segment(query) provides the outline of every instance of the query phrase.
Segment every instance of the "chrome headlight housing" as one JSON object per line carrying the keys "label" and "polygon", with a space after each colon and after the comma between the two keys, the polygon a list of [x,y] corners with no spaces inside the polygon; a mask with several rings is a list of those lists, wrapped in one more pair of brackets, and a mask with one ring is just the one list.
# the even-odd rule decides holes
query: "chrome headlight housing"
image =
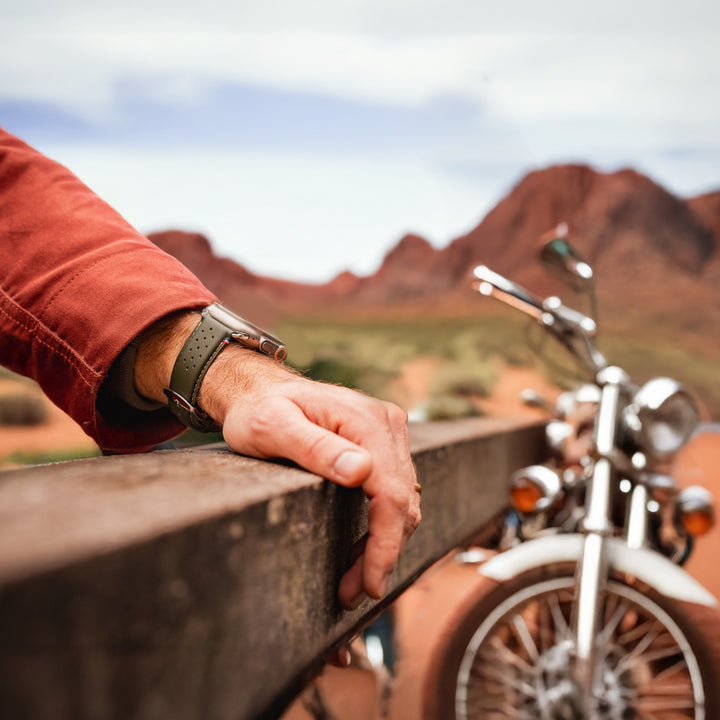
{"label": "chrome headlight housing", "polygon": [[699,414],[696,402],[690,393],[678,382],[669,378],[660,377],[650,380],[638,390],[624,413],[624,422],[634,441],[645,452],[656,457],[667,455],[677,452],[687,441],[696,429],[699,421]]}

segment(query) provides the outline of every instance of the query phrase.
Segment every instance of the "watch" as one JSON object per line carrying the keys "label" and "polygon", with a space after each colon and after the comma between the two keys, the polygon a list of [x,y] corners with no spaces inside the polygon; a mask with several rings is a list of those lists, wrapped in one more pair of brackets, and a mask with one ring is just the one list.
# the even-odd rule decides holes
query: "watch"
{"label": "watch", "polygon": [[169,385],[164,391],[168,399],[168,407],[184,424],[202,432],[220,432],[221,426],[197,406],[198,394],[207,371],[224,348],[233,341],[278,361],[284,360],[287,353],[281,341],[216,302],[202,310],[201,319],[184,344],[175,362]]}

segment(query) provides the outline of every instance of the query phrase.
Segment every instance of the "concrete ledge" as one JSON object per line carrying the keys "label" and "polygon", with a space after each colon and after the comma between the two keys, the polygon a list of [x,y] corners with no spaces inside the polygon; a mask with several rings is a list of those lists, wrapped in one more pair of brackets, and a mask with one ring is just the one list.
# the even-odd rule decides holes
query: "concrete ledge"
{"label": "concrete ledge", "polygon": [[[379,608],[369,601],[351,614],[339,608],[335,591],[353,543],[366,532],[365,499],[362,491],[342,489],[295,467],[247,459],[214,447],[93,459],[0,473],[0,707],[5,720],[130,720],[234,720],[277,717],[340,641],[357,631]],[[389,600],[410,584],[424,569],[478,531],[506,504],[508,475],[514,469],[542,458],[542,426],[483,420],[411,425],[413,453],[423,488],[423,522],[405,550],[393,578]]]}

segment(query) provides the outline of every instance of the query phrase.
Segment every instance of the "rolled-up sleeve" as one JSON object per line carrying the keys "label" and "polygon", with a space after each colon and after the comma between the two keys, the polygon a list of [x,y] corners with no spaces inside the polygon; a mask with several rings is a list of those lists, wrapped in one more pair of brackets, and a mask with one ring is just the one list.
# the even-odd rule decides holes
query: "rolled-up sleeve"
{"label": "rolled-up sleeve", "polygon": [[113,361],[134,338],[154,322],[176,310],[204,307],[216,298],[184,265],[152,244],[68,170],[0,128],[0,364],[36,380],[51,400],[68,414],[104,449],[119,451],[144,450],[182,431],[182,426],[165,410],[147,414],[116,415],[98,410],[98,392]]}

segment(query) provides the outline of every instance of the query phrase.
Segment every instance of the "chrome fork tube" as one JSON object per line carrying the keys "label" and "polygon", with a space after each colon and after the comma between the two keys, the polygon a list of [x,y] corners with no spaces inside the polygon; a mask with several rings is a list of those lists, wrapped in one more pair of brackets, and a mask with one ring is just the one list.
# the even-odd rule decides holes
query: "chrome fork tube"
{"label": "chrome fork tube", "polygon": [[630,509],[628,514],[627,529],[627,546],[631,549],[639,549],[645,547],[647,541],[648,527],[648,511],[647,506],[649,498],[647,488],[639,481],[633,489],[630,501]]}
{"label": "chrome fork tube", "polygon": [[603,387],[596,427],[595,439],[597,456],[586,502],[587,511],[583,526],[584,539],[582,554],[577,573],[577,591],[573,622],[576,641],[575,678],[580,692],[584,719],[594,718],[595,699],[599,692],[601,679],[599,671],[597,640],[607,577],[607,565],[605,556],[604,539],[611,532],[610,508],[613,468],[610,459],[615,446],[618,411],[622,386],[627,380],[626,374],[617,367],[607,367],[598,374],[598,383]]}

